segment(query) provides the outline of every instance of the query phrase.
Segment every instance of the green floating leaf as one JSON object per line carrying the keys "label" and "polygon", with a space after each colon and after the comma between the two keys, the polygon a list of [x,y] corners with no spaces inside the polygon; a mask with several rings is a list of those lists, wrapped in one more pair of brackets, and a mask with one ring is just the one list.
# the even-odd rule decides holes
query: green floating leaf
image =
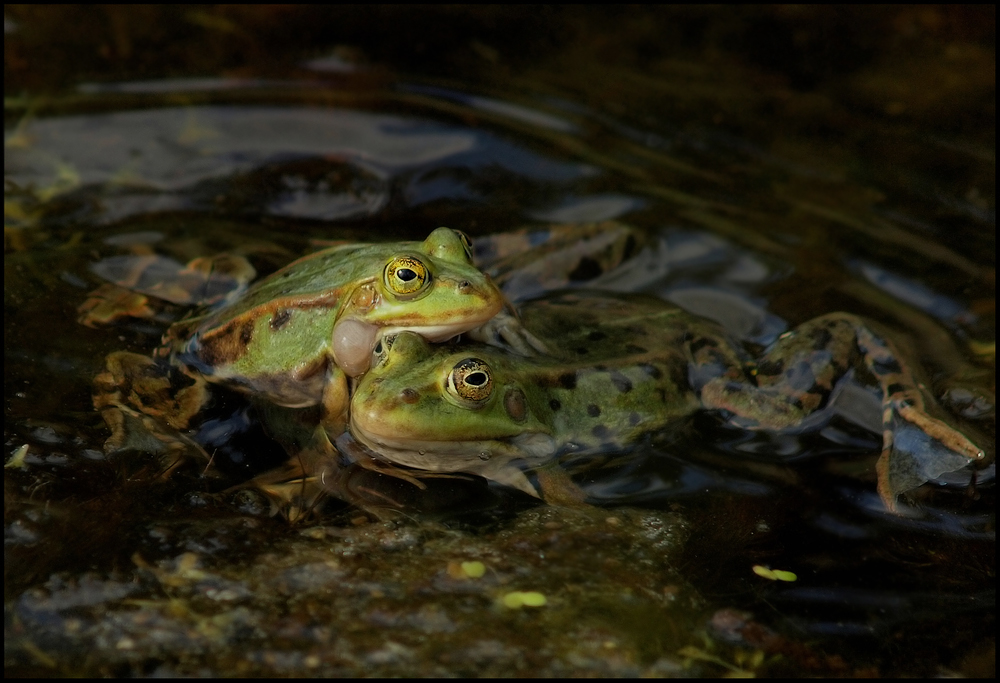
{"label": "green floating leaf", "polygon": [[502,601],[505,606],[511,609],[518,609],[522,607],[540,607],[547,604],[547,599],[544,594],[534,591],[514,591],[504,595]]}
{"label": "green floating leaf", "polygon": [[797,580],[797,575],[792,572],[784,570],[777,570],[771,569],[762,565],[754,565],[752,569],[754,573],[763,578],[774,581],[781,581],[792,582]]}

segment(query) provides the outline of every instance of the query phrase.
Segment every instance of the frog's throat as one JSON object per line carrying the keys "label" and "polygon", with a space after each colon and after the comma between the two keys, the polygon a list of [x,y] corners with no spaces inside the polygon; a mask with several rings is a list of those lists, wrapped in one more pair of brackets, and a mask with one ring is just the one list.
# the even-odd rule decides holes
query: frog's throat
{"label": "frog's throat", "polygon": [[367,433],[352,420],[351,433],[355,438],[378,456],[392,463],[430,472],[462,472],[477,475],[520,490],[535,497],[540,496],[514,461],[518,461],[529,467],[538,466],[552,457],[556,450],[555,440],[547,434],[535,433],[522,434],[505,441],[474,441],[440,442],[388,437]]}
{"label": "frog's throat", "polygon": [[372,351],[380,337],[406,331],[411,331],[434,343],[443,342],[489,321],[494,313],[487,311],[483,316],[466,316],[456,321],[443,324],[429,325],[404,324],[382,327],[353,318],[348,318],[337,322],[333,330],[332,349],[336,364],[348,375],[354,377],[362,375],[369,369]]}

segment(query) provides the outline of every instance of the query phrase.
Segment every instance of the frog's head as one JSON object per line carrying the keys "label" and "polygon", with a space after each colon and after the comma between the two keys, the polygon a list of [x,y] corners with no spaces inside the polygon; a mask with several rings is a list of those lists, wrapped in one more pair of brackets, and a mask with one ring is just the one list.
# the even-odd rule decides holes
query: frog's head
{"label": "frog's head", "polygon": [[501,353],[487,346],[469,345],[460,348],[432,345],[417,334],[405,332],[381,338],[374,349],[371,368],[356,388],[351,405],[351,429],[354,437],[388,460],[423,470],[475,473],[535,493],[511,461],[517,459],[538,462],[552,455],[553,443],[548,430],[535,416],[533,394],[515,380],[509,364],[530,361]]}
{"label": "frog's head", "polygon": [[488,322],[504,307],[504,297],[490,279],[473,265],[471,241],[463,232],[442,227],[434,230],[423,243],[409,243],[401,247],[394,247],[390,253],[381,252],[380,274],[358,286],[340,315],[334,336],[334,351],[338,364],[350,374],[357,375],[366,370],[372,346],[379,337],[405,330],[416,332],[430,341],[441,342]]}
{"label": "frog's head", "polygon": [[369,322],[383,327],[385,335],[404,330],[413,331],[432,341],[443,341],[488,321],[502,309],[505,299],[490,279],[473,265],[471,240],[463,233],[447,228],[437,228],[425,241],[394,253],[386,260],[379,279],[375,284],[381,302],[366,316]]}

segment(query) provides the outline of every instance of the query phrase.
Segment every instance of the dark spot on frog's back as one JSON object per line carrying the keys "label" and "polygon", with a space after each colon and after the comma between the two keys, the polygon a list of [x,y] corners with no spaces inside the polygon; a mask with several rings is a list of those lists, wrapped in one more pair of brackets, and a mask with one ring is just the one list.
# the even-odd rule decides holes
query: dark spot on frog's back
{"label": "dark spot on frog's back", "polygon": [[639,368],[650,377],[654,379],[659,379],[662,375],[660,368],[655,365],[648,363],[639,364]]}
{"label": "dark spot on frog's back", "polygon": [[551,399],[549,403],[550,407],[554,412],[560,410],[562,406],[560,401],[556,399]]}
{"label": "dark spot on frog's back", "polygon": [[251,320],[246,320],[240,328],[239,338],[242,345],[246,346],[252,341],[254,330],[254,322]]}
{"label": "dark spot on frog's back", "polygon": [[811,337],[813,341],[813,350],[823,350],[828,349],[833,336],[829,330],[825,328],[821,328],[811,332]]}
{"label": "dark spot on frog's back", "polygon": [[608,427],[604,425],[598,425],[593,427],[591,431],[594,436],[601,439],[607,438],[610,434],[610,431]]}
{"label": "dark spot on frog's back", "polygon": [[577,377],[575,372],[568,372],[560,375],[558,379],[560,386],[566,389],[573,389],[576,387]]}
{"label": "dark spot on frog's back", "polygon": [[282,309],[275,313],[270,322],[270,328],[275,331],[278,331],[288,323],[292,315],[292,311],[288,309]]}
{"label": "dark spot on frog's back", "polygon": [[632,390],[633,386],[631,381],[624,375],[619,372],[612,372],[610,375],[611,382],[619,392],[626,393]]}
{"label": "dark spot on frog's back", "polygon": [[625,347],[626,352],[630,354],[643,354],[648,352],[648,349],[634,344],[628,343]]}
{"label": "dark spot on frog's back", "polygon": [[706,337],[702,337],[692,341],[690,344],[690,352],[695,353],[704,348],[717,348],[718,344],[712,339]]}
{"label": "dark spot on frog's back", "polygon": [[878,376],[882,376],[890,374],[897,374],[902,372],[902,369],[898,361],[894,358],[887,358],[885,359],[880,359],[873,362],[871,368],[872,372]]}
{"label": "dark spot on frog's back", "polygon": [[601,412],[600,407],[595,404],[588,404],[587,409],[587,414],[591,417],[596,417],[600,416]]}
{"label": "dark spot on frog's back", "polygon": [[600,341],[606,338],[606,334],[602,332],[598,331],[592,331],[587,336],[588,341]]}

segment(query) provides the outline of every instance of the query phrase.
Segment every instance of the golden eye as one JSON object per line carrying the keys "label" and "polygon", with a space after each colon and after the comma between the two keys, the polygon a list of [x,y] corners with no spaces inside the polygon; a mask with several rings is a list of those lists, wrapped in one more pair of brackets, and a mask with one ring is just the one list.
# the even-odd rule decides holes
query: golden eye
{"label": "golden eye", "polygon": [[464,401],[475,403],[483,403],[490,397],[493,387],[493,382],[490,368],[484,361],[474,358],[468,358],[455,365],[447,379],[447,389],[453,395]]}
{"label": "golden eye", "polygon": [[396,334],[381,337],[373,349],[372,367],[376,367],[382,365],[386,360],[393,344],[396,339]]}
{"label": "golden eye", "polygon": [[470,263],[473,261],[473,246],[470,237],[462,231],[458,230],[453,231],[458,235]]}
{"label": "golden eye", "polygon": [[429,280],[429,276],[426,266],[418,259],[408,256],[401,256],[393,259],[386,267],[384,275],[386,286],[392,291],[400,295],[411,295],[420,292],[425,286]]}

